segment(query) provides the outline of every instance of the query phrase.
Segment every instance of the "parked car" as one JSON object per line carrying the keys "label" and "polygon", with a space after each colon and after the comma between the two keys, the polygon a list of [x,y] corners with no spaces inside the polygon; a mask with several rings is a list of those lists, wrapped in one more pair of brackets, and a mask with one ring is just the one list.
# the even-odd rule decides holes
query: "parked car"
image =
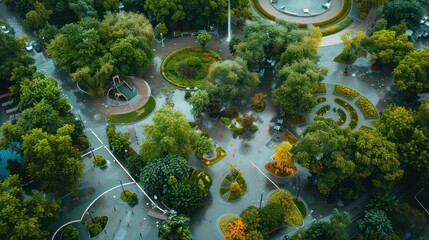
{"label": "parked car", "polygon": [[33,50],[33,48],[31,44],[27,42],[26,42],[24,46],[24,49],[29,52]]}
{"label": "parked car", "polygon": [[40,52],[42,51],[42,47],[38,42],[34,41],[33,42],[32,40],[31,45],[34,49],[36,52]]}

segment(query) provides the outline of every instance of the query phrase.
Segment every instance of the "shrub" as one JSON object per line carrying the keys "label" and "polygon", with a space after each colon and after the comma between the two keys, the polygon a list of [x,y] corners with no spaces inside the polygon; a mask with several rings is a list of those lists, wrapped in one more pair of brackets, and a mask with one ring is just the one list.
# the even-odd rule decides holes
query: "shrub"
{"label": "shrub", "polygon": [[226,117],[222,117],[221,120],[221,121],[224,125],[229,126],[231,123],[232,122],[230,118]]}
{"label": "shrub", "polygon": [[354,103],[360,108],[365,118],[365,119],[376,118],[378,117],[378,113],[374,106],[373,105],[366,97],[362,96]]}
{"label": "shrub", "polygon": [[257,112],[261,112],[265,109],[266,103],[265,104],[264,100],[267,96],[267,94],[265,93],[256,93],[251,99],[252,105],[252,109],[256,111]]}
{"label": "shrub", "polygon": [[287,129],[283,135],[283,138],[288,141],[292,144],[296,143],[298,141],[296,137],[288,130]]}
{"label": "shrub", "polygon": [[316,115],[321,116],[322,116],[327,112],[330,110],[331,106],[330,105],[326,105],[321,108],[317,110]]}
{"label": "shrub", "polygon": [[68,225],[64,227],[63,238],[61,239],[66,240],[80,240],[78,230],[72,225]]}
{"label": "shrub", "polygon": [[339,120],[338,118],[337,123],[339,125],[343,125],[347,119],[347,117],[345,113],[341,108],[337,108],[336,110],[339,116]]}
{"label": "shrub", "polygon": [[195,128],[196,127],[196,123],[194,122],[188,122],[188,124],[189,124],[191,128]]}
{"label": "shrub", "polygon": [[202,63],[200,58],[192,56],[189,57],[184,59],[176,63],[174,68],[177,75],[181,77],[188,78],[193,78],[197,75]]}
{"label": "shrub", "polygon": [[319,94],[326,93],[326,85],[323,83],[319,83],[314,87],[313,87],[311,91],[312,91],[312,94]]}
{"label": "shrub", "polygon": [[128,190],[127,190],[120,192],[120,198],[125,202],[129,203],[130,205],[134,205],[138,203],[138,195],[135,193]]}
{"label": "shrub", "polygon": [[186,101],[190,100],[188,99],[192,97],[192,95],[188,90],[185,94],[184,98]]}
{"label": "shrub", "polygon": [[257,131],[258,131],[258,127],[256,125],[252,125],[250,129],[251,132],[254,133]]}
{"label": "shrub", "polygon": [[265,18],[275,21],[276,19],[276,17],[267,12],[264,8],[260,5],[259,0],[251,0],[250,2],[254,10],[260,15]]}
{"label": "shrub", "polygon": [[353,19],[349,17],[348,17],[342,21],[337,25],[331,26],[327,28],[326,28],[321,31],[323,36],[325,36],[336,33],[342,30],[343,30],[349,26],[353,23]]}
{"label": "shrub", "polygon": [[299,210],[295,204],[292,196],[289,191],[278,190],[280,191],[276,191],[269,196],[268,202],[271,203],[275,203],[280,205],[284,210],[287,214],[284,217],[284,223],[288,224],[289,226],[298,225],[302,225],[303,223],[303,219],[301,214]]}
{"label": "shrub", "polygon": [[82,133],[78,136],[77,140],[77,144],[80,151],[83,151],[89,148],[90,147],[90,143],[87,137],[84,133]]}
{"label": "shrub", "polygon": [[91,220],[87,221],[87,226],[90,232],[90,237],[94,237],[98,235],[104,229],[107,224],[108,217],[106,216],[95,216],[97,217],[93,217]]}
{"label": "shrub", "polygon": [[334,101],[346,109],[349,113],[351,117],[349,125],[350,128],[352,129],[356,128],[357,124],[358,124],[359,118],[357,113],[355,109],[350,104],[343,100],[338,98],[335,98]]}
{"label": "shrub", "polygon": [[234,124],[231,128],[232,133],[236,135],[242,135],[244,132],[244,128],[240,127],[236,127]]}
{"label": "shrub", "polygon": [[237,107],[233,106],[235,107],[227,108],[221,112],[221,116],[223,117],[227,117],[231,119],[236,118],[239,116],[238,110]]}
{"label": "shrub", "polygon": [[358,92],[353,89],[350,88],[345,86],[336,84],[334,87],[334,94],[336,94],[344,97],[350,100],[352,100],[356,98],[356,97],[360,95]]}
{"label": "shrub", "polygon": [[294,125],[299,125],[303,124],[307,121],[305,117],[301,115],[297,114],[286,114],[285,119],[289,124]]}
{"label": "shrub", "polygon": [[104,157],[100,155],[96,155],[92,160],[93,164],[98,167],[101,167],[106,165],[107,163],[106,159]]}
{"label": "shrub", "polygon": [[284,225],[284,218],[286,213],[285,212],[283,208],[283,207],[278,204],[269,202],[269,203],[262,208],[260,212],[262,228],[263,228],[263,232],[268,233]]}

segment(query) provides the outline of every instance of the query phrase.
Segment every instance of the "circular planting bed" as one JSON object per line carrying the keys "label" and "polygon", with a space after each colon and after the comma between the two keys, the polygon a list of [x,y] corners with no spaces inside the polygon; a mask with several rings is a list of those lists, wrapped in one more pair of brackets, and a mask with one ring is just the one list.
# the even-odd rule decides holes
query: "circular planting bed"
{"label": "circular planting bed", "polygon": [[214,51],[197,47],[187,47],[189,48],[184,48],[174,51],[167,56],[164,60],[161,67],[161,73],[164,79],[175,86],[183,88],[194,88],[205,79],[213,63],[222,61],[221,56]]}
{"label": "circular planting bed", "polygon": [[227,201],[233,201],[238,199],[242,197],[247,190],[247,184],[241,173],[241,171],[235,167],[232,167],[230,172],[223,180],[221,184],[220,191],[220,193],[221,197]]}

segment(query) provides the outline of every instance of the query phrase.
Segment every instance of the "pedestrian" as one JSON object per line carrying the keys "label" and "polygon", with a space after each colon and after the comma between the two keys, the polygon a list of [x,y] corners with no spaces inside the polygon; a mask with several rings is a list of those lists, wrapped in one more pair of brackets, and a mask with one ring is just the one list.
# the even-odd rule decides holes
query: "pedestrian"
{"label": "pedestrian", "polygon": [[98,182],[99,186],[101,182],[100,181],[99,179]]}
{"label": "pedestrian", "polygon": [[89,182],[88,179],[85,179],[86,184],[90,183]]}

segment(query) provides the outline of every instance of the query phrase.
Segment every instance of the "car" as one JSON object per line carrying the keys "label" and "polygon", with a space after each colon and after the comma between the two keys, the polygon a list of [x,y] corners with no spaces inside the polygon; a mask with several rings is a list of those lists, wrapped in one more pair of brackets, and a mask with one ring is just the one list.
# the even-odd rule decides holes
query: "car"
{"label": "car", "polygon": [[424,16],[420,21],[420,24],[425,24],[423,23],[427,22],[428,18],[428,16]]}
{"label": "car", "polygon": [[32,40],[31,45],[34,49],[36,52],[41,52],[42,50],[42,48],[41,44],[37,43],[39,42],[33,41]]}
{"label": "car", "polygon": [[27,42],[26,42],[24,46],[24,49],[29,52],[33,50],[33,48],[31,44]]}

